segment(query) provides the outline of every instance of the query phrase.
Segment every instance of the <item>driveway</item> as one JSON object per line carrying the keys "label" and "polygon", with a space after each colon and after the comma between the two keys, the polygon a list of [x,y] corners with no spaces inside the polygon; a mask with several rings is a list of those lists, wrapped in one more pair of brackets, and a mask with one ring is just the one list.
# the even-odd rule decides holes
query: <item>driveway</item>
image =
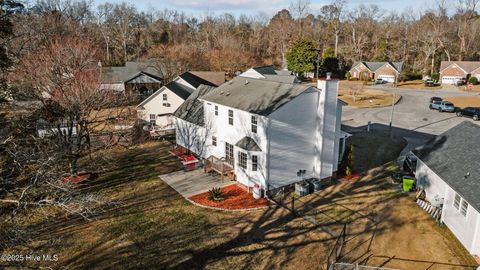
{"label": "driveway", "polygon": [[184,197],[187,198],[191,197],[191,196],[205,192],[215,187],[222,187],[236,183],[226,178],[222,184],[220,176],[216,175],[212,175],[204,173],[202,169],[198,169],[190,172],[179,171],[167,174],[161,175],[158,177],[162,180]]}
{"label": "driveway", "polygon": [[[442,133],[447,130],[464,121],[473,121],[472,119],[456,117],[455,113],[442,113],[428,108],[429,101],[430,97],[435,96],[443,97],[450,96],[469,96],[478,95],[478,93],[468,93],[455,90],[449,90],[445,89],[439,90],[424,90],[401,88],[393,88],[386,86],[377,86],[372,89],[380,89],[389,92],[401,95],[402,97],[401,101],[395,105],[393,116],[393,133],[398,136],[403,137],[409,142],[405,152],[410,150],[417,146],[421,145],[434,136]],[[373,125],[373,129],[388,131],[392,107],[375,108],[356,108],[347,106],[343,108],[342,120],[343,128],[348,132],[353,132],[362,130],[366,130],[366,126],[370,120]]]}

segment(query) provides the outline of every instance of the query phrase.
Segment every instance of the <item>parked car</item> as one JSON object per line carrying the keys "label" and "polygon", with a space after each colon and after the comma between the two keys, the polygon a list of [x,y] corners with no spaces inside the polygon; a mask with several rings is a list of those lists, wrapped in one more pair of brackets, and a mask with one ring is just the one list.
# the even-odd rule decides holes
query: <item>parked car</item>
{"label": "parked car", "polygon": [[431,97],[430,99],[430,103],[434,103],[432,102],[437,101],[440,102],[444,100],[440,97]]}
{"label": "parked car", "polygon": [[459,109],[456,113],[456,115],[460,117],[464,116],[471,117],[476,121],[480,120],[480,108],[476,107],[467,107],[463,109]]}
{"label": "parked car", "polygon": [[378,80],[377,78],[374,82],[374,84],[384,84],[388,82],[380,78]]}
{"label": "parked car", "polygon": [[434,87],[435,85],[434,81],[432,79],[429,79],[425,80],[425,86],[428,87]]}
{"label": "parked car", "polygon": [[461,86],[466,84],[466,79],[462,79],[464,78],[456,80],[454,84],[457,86]]}
{"label": "parked car", "polygon": [[437,110],[440,112],[455,112],[456,108],[455,109],[454,104],[448,101],[435,101],[428,106],[430,107],[428,108]]}

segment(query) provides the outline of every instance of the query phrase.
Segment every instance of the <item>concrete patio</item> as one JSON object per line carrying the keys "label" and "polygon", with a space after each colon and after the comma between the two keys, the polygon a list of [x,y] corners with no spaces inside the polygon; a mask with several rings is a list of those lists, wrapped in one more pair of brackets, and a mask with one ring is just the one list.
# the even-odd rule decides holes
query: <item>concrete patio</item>
{"label": "concrete patio", "polygon": [[222,187],[230,185],[236,183],[235,181],[231,181],[226,178],[222,184],[220,175],[212,175],[204,173],[202,169],[198,169],[190,172],[179,171],[167,174],[161,175],[158,177],[174,189],[185,198],[188,198],[194,195],[205,192],[215,187]]}

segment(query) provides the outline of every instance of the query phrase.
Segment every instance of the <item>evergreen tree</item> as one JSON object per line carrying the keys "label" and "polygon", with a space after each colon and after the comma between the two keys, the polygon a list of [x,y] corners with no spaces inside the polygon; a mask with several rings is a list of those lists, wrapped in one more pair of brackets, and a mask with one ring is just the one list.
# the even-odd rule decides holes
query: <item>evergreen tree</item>
{"label": "evergreen tree", "polygon": [[295,41],[294,41],[290,49],[287,53],[286,57],[288,62],[288,69],[296,73],[301,76],[305,73],[314,71],[316,66],[316,62],[318,58],[317,42],[309,39],[300,39]]}

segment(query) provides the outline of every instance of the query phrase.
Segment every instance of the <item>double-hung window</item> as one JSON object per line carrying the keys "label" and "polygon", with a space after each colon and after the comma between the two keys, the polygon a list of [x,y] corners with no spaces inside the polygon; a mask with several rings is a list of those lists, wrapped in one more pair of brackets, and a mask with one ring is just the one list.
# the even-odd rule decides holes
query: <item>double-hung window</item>
{"label": "double-hung window", "polygon": [[232,125],[232,127],[234,123],[233,120],[234,122],[233,117],[234,117],[233,110],[228,110],[228,121],[229,125]]}
{"label": "double-hung window", "polygon": [[217,140],[216,136],[212,136],[212,144],[213,146],[217,146]]}
{"label": "double-hung window", "polygon": [[257,117],[255,116],[251,116],[251,127],[252,133],[257,133],[257,128],[258,124]]}
{"label": "double-hung window", "polygon": [[156,115],[154,114],[150,114],[150,124],[152,125],[156,125]]}
{"label": "double-hung window", "polygon": [[168,99],[167,94],[163,94],[163,101],[167,101]]}
{"label": "double-hung window", "polygon": [[454,208],[458,210],[463,216],[466,216],[467,214],[469,205],[468,202],[463,199],[459,194],[455,193],[453,204]]}
{"label": "double-hung window", "polygon": [[256,155],[252,155],[252,171],[257,171],[258,169],[258,156]]}
{"label": "double-hung window", "polygon": [[247,169],[247,154],[243,152],[238,152],[239,163],[239,167],[245,169]]}
{"label": "double-hung window", "polygon": [[215,116],[218,116],[218,105],[215,105],[214,110]]}

